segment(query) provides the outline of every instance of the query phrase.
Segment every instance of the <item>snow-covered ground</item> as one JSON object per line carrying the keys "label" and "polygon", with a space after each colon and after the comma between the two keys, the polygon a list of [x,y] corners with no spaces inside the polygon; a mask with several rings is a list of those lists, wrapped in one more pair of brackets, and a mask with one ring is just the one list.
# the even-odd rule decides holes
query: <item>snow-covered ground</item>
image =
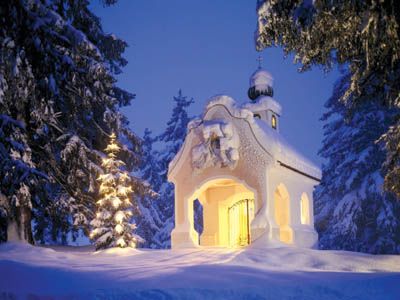
{"label": "snow-covered ground", "polygon": [[341,251],[323,251],[277,246],[255,244],[246,249],[203,248],[180,250],[153,250],[113,249],[96,252],[90,247],[54,247],[50,248],[34,247],[23,244],[10,243],[0,245],[0,299],[153,299],[320,299],[371,299],[400,300],[400,256],[381,255],[377,256]]}

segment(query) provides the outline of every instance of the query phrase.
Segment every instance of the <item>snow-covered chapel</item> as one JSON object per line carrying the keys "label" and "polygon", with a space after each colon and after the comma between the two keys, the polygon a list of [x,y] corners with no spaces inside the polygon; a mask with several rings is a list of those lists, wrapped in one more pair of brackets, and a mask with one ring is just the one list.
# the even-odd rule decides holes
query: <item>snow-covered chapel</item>
{"label": "snow-covered chapel", "polygon": [[[250,78],[249,99],[248,103],[240,105],[229,96],[222,95],[211,98],[205,108],[202,117],[192,120],[188,126],[188,132],[183,145],[169,166],[168,179],[175,184],[175,227],[172,232],[172,248],[203,246],[245,246],[258,239],[265,239],[265,242],[276,241],[303,247],[311,247],[315,245],[318,237],[314,228],[313,205],[313,189],[319,182],[321,171],[286,142],[280,132],[281,105],[273,98],[273,78],[269,72],[259,67]],[[203,232],[199,235],[194,228],[194,200],[199,200],[203,208]]]}

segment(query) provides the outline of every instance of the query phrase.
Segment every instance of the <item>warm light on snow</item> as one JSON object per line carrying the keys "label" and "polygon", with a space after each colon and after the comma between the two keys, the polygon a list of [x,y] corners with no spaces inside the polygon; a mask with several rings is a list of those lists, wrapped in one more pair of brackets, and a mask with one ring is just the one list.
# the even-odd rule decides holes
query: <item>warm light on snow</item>
{"label": "warm light on snow", "polygon": [[[117,246],[121,247],[125,247],[127,245],[123,238],[121,238],[116,241]],[[119,225],[118,225],[116,226],[121,226]],[[121,231],[122,233],[122,230]]]}

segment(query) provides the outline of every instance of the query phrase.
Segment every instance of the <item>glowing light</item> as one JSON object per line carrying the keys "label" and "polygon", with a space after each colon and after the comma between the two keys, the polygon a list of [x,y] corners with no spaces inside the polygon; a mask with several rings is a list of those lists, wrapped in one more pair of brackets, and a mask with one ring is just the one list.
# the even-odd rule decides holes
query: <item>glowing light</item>
{"label": "glowing light", "polygon": [[123,232],[123,226],[121,224],[117,224],[115,227],[115,231],[119,234]]}
{"label": "glowing light", "polygon": [[127,195],[127,194],[132,192],[132,189],[129,187],[122,187],[124,186],[118,188],[118,194],[123,195],[123,196]]}
{"label": "glowing light", "polygon": [[116,208],[120,206],[121,202],[122,201],[118,198],[114,197],[113,201],[112,202],[113,206]]}
{"label": "glowing light", "polygon": [[248,245],[250,242],[250,234],[249,230],[250,224],[254,216],[254,199],[245,199],[235,202],[228,210],[229,234],[229,244],[231,247]]}
{"label": "glowing light", "polygon": [[[98,210],[96,213],[96,218],[90,222],[94,229],[90,234],[91,238],[96,239],[96,244],[104,242],[103,234],[112,235],[111,243],[105,246],[114,246],[125,247],[130,245],[132,237],[129,230],[131,224],[127,220],[131,215],[129,211],[131,207],[128,194],[132,192],[132,187],[126,186],[129,182],[130,176],[127,172],[120,171],[120,167],[124,165],[123,161],[117,159],[117,154],[121,147],[116,140],[116,136],[113,132],[110,137],[111,139],[105,150],[108,156],[102,159],[102,165],[106,173],[99,175],[97,180],[100,182],[99,193],[101,197],[96,203],[99,204]],[[135,247],[135,242],[131,244]]]}
{"label": "glowing light", "polygon": [[116,242],[117,246],[124,247],[126,247],[126,243],[124,239],[123,238],[119,238]]}
{"label": "glowing light", "polygon": [[118,189],[118,193],[124,195],[126,194],[126,189],[127,191],[126,187],[119,187]]}
{"label": "glowing light", "polygon": [[273,129],[276,129],[277,127],[277,123],[276,116],[274,115],[272,115],[271,121],[271,125]]}
{"label": "glowing light", "polygon": [[124,212],[120,211],[116,213],[114,219],[115,217],[115,221],[118,223],[122,223],[123,219],[124,221],[125,216]]}
{"label": "glowing light", "polygon": [[[107,165],[108,163],[112,161],[112,159],[108,158],[103,158],[102,161],[103,159],[103,163]],[[101,178],[103,178],[107,176],[107,174],[104,174],[99,176]]]}

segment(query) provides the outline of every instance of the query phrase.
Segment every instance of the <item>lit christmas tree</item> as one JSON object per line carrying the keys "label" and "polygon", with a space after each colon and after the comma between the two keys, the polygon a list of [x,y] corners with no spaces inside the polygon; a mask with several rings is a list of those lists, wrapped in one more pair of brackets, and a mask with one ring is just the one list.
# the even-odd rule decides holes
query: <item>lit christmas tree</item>
{"label": "lit christmas tree", "polygon": [[97,202],[97,211],[95,219],[90,223],[93,227],[90,237],[95,243],[97,249],[102,249],[112,247],[136,247],[137,242],[142,239],[138,236],[132,233],[136,226],[135,224],[130,223],[132,215],[133,206],[131,202],[130,197],[133,191],[130,185],[131,179],[128,173],[121,170],[125,163],[117,159],[117,153],[121,150],[116,141],[116,136],[113,132],[110,137],[111,139],[109,144],[105,150],[107,157],[103,159],[102,163],[105,173],[99,176],[100,188],[99,192],[100,198]]}

